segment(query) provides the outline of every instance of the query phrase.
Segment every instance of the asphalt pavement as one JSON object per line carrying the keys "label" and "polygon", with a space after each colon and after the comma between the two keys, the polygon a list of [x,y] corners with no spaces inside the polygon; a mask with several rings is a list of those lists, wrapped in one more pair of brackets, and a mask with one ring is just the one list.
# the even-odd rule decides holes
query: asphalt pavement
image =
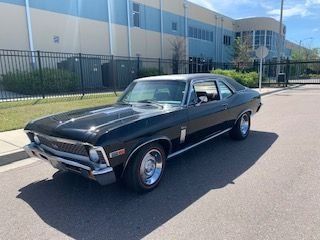
{"label": "asphalt pavement", "polygon": [[263,97],[263,108],[252,118],[252,131],[245,141],[232,141],[227,134],[191,150],[173,159],[169,162],[162,182],[156,190],[144,195],[138,195],[129,191],[119,183],[104,187],[72,174],[58,172],[46,163],[32,159],[23,160],[0,168],[0,239],[186,239],[303,239],[320,239],[320,122],[320,86],[309,85],[269,95]]}

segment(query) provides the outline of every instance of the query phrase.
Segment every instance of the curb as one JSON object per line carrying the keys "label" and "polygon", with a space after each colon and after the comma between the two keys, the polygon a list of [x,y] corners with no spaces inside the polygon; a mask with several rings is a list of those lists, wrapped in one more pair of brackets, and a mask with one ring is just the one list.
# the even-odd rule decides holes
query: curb
{"label": "curb", "polygon": [[[0,155],[0,166],[3,166],[14,162],[23,160],[30,157],[28,155],[22,148],[12,152],[11,152],[8,154],[6,154]],[[291,86],[278,89],[276,89],[276,90],[260,94],[262,95],[260,96],[264,96],[279,92],[290,89],[296,88],[302,85],[297,85],[295,86]]]}
{"label": "curb", "polygon": [[10,154],[6,154],[0,155],[0,166],[2,166],[18,161],[23,160],[30,157],[28,155],[24,150],[25,149],[19,149],[13,152],[8,153]]}
{"label": "curb", "polygon": [[268,92],[262,93],[259,95],[263,96],[268,95],[279,92],[287,90],[296,88],[301,86],[303,85],[294,85],[296,86],[291,86],[285,87],[278,89]]}

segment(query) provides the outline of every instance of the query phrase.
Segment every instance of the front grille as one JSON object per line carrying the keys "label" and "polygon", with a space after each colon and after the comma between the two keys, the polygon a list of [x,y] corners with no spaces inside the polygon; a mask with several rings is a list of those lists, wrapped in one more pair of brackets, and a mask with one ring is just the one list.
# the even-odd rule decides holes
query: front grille
{"label": "front grille", "polygon": [[84,156],[88,156],[88,153],[85,146],[80,144],[73,144],[55,141],[44,137],[42,136],[38,136],[41,143],[41,144],[53,149],[57,151],[69,153]]}

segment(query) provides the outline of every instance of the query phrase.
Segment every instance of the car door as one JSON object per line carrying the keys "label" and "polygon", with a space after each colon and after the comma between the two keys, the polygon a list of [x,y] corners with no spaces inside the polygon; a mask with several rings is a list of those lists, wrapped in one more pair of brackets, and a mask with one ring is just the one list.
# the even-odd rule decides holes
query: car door
{"label": "car door", "polygon": [[[224,121],[223,116],[223,111],[225,110],[225,106],[220,100],[220,95],[217,89],[217,82],[213,79],[202,79],[191,82],[190,91],[188,105],[188,122],[186,132],[186,145],[191,145],[196,143],[222,130]],[[199,93],[204,95],[206,92],[209,101],[200,102],[199,99]]]}
{"label": "car door", "polygon": [[217,80],[217,85],[221,100],[221,105],[222,103],[225,107],[225,109],[222,115],[222,117],[224,120],[223,125],[222,123],[223,129],[225,129],[233,127],[234,121],[234,100],[236,93],[229,85],[222,80],[220,79],[221,80]]}

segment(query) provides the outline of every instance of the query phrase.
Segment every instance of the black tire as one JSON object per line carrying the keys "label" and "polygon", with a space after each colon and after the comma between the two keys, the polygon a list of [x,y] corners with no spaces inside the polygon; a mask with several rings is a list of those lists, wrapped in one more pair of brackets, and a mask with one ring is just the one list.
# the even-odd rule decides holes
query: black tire
{"label": "black tire", "polygon": [[[124,181],[127,186],[132,190],[138,193],[143,193],[148,192],[156,188],[160,181],[164,171],[166,163],[166,154],[163,148],[160,144],[156,143],[152,143],[145,146],[138,150],[138,152],[134,155],[132,159],[130,159],[124,173]],[[147,184],[141,175],[141,168],[143,168],[142,164],[145,160],[150,152],[160,156],[162,164],[161,170],[159,175],[155,182],[150,181],[150,184]]]}
{"label": "black tire", "polygon": [[[249,112],[242,114],[230,132],[230,135],[232,139],[239,140],[243,140],[247,138],[250,132],[251,121],[250,114]],[[247,130],[244,132],[241,127],[241,125],[242,119],[246,119],[244,120],[247,121],[248,125]]]}

